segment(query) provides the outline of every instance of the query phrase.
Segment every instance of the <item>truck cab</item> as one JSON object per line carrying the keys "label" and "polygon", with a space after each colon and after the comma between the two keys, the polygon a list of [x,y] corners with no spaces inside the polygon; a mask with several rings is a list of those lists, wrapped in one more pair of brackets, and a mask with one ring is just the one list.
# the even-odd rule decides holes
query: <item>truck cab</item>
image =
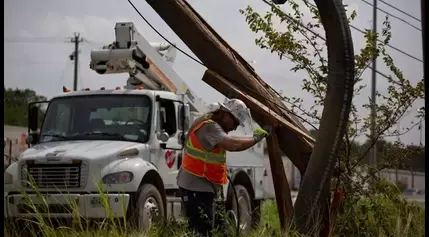
{"label": "truck cab", "polygon": [[[138,226],[145,229],[151,223],[153,214],[178,218],[181,213],[181,206],[176,179],[177,173],[180,168],[185,134],[193,120],[187,104],[183,102],[181,96],[171,92],[148,90],[113,89],[92,91],[68,92],[50,99],[42,124],[38,124],[38,108],[35,104],[30,107],[29,124],[30,133],[27,141],[30,147],[21,154],[18,162],[12,164],[5,172],[5,212],[4,217],[17,217],[30,215],[25,207],[26,196],[30,197],[35,205],[44,203],[39,197],[39,193],[49,194],[46,198],[50,217],[73,217],[70,208],[57,208],[59,204],[64,207],[70,205],[69,200],[75,200],[80,215],[90,219],[107,218],[109,214],[116,218],[127,217],[131,220],[136,218]],[[243,188],[249,211],[258,207],[259,201],[263,198],[262,177],[264,166],[257,166],[258,160],[252,157],[229,153],[237,158],[231,158],[228,167],[235,184]],[[233,198],[230,185],[224,185],[225,202],[229,203],[229,208],[233,208]],[[49,213],[39,213],[46,216]],[[28,193],[23,196],[22,191]],[[108,215],[107,206],[110,211]]]}
{"label": "truck cab", "polygon": [[[166,172],[170,169],[175,171],[179,167],[175,159],[183,144],[184,119],[190,119],[183,113],[179,113],[180,108],[185,108],[175,93],[149,90],[101,90],[95,91],[70,92],[53,98],[50,102],[39,132],[35,131],[37,127],[37,113],[30,113],[30,132],[28,142],[32,146],[22,153],[19,162],[12,165],[6,170],[5,177],[5,198],[8,204],[4,215],[21,215],[23,210],[20,205],[22,187],[27,193],[48,192],[51,197],[66,191],[79,200],[79,208],[84,217],[105,217],[104,208],[99,206],[101,202],[99,192],[108,193],[110,205],[113,213],[120,216],[127,210],[131,196],[136,193],[143,182],[154,186],[158,192],[155,196],[160,199],[153,203],[161,212],[166,212],[165,204],[166,200],[165,187],[175,188],[175,173]],[[32,107],[29,111],[38,111],[33,109],[38,107]],[[58,213],[60,217],[68,213]]]}

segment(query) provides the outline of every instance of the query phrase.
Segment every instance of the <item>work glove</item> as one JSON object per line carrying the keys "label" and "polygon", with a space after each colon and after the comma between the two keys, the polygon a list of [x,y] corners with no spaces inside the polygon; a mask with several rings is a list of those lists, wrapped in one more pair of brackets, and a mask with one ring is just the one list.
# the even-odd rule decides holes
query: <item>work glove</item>
{"label": "work glove", "polygon": [[262,140],[270,134],[266,131],[262,129],[258,128],[259,129],[255,129],[253,133],[253,138],[254,138],[256,143],[260,142]]}

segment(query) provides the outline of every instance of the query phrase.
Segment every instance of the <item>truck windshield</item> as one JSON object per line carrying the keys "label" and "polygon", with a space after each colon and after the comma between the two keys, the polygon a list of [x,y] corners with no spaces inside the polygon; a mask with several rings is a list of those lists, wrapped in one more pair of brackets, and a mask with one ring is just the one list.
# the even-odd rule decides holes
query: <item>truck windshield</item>
{"label": "truck windshield", "polygon": [[151,120],[151,101],[149,97],[142,95],[93,95],[89,96],[73,96],[54,99],[50,102],[40,134],[40,143],[46,142],[68,140],[112,140],[131,141],[144,143],[149,140]]}

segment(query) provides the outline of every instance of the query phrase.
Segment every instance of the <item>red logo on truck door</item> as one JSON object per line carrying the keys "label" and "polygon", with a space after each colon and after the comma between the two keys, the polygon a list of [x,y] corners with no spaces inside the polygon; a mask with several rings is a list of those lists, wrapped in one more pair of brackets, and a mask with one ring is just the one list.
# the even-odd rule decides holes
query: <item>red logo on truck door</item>
{"label": "red logo on truck door", "polygon": [[166,164],[168,168],[172,168],[173,164],[174,166],[175,160],[175,155],[173,151],[169,150],[165,152],[165,158]]}

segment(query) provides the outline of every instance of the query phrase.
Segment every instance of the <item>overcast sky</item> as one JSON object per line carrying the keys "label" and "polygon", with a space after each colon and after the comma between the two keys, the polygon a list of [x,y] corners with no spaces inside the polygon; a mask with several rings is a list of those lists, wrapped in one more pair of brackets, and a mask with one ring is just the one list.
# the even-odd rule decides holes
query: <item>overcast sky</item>
{"label": "overcast sky", "polygon": [[[4,0],[5,22],[5,53],[4,57],[5,71],[4,83],[6,87],[29,88],[48,97],[61,93],[63,84],[72,89],[73,65],[68,56],[73,50],[73,44],[67,42],[74,32],[80,32],[82,37],[91,43],[81,43],[79,87],[99,88],[103,86],[110,88],[126,83],[127,75],[118,75],[100,76],[89,69],[89,56],[90,50],[112,42],[114,38],[114,26],[116,21],[131,21],[135,23],[142,34],[151,42],[164,42],[161,38],[144,22],[125,0],[37,0]],[[309,98],[301,92],[301,80],[306,75],[290,72],[292,64],[285,59],[281,61],[277,56],[259,48],[254,44],[255,34],[250,31],[239,11],[249,5],[262,14],[269,9],[261,0],[189,0],[191,4],[222,37],[247,60],[257,62],[252,65],[261,77],[272,86],[288,95]],[[178,52],[174,68],[190,86],[195,91],[205,91],[200,95],[208,104],[223,99],[222,95],[203,82],[201,78],[205,68]],[[421,32],[399,20],[391,18],[393,36],[392,45],[420,59],[422,59]],[[166,37],[188,52],[191,52],[145,1],[137,0],[133,3],[149,21]],[[414,84],[424,76],[422,63],[393,50],[389,50],[397,65]],[[352,24],[361,29],[371,27],[372,7],[360,0],[348,0],[344,2],[357,11],[358,17]],[[420,0],[388,0],[390,4],[420,19]],[[380,8],[403,19],[421,29],[420,22],[389,7],[380,2]],[[416,128],[401,137],[404,142],[418,144],[420,140],[420,131]],[[424,104],[420,100],[401,122],[399,127],[404,128],[409,125],[418,108]],[[352,28],[355,52],[362,48],[364,41],[363,35]],[[370,86],[356,100],[357,104],[367,103],[370,93]],[[386,90],[385,78],[378,76],[377,89],[382,92]],[[385,14],[379,11],[378,23],[380,30]],[[364,75],[364,80],[370,84],[371,74],[369,70]],[[378,66],[381,72],[388,73],[386,67]],[[15,43],[10,43],[16,38]]]}

